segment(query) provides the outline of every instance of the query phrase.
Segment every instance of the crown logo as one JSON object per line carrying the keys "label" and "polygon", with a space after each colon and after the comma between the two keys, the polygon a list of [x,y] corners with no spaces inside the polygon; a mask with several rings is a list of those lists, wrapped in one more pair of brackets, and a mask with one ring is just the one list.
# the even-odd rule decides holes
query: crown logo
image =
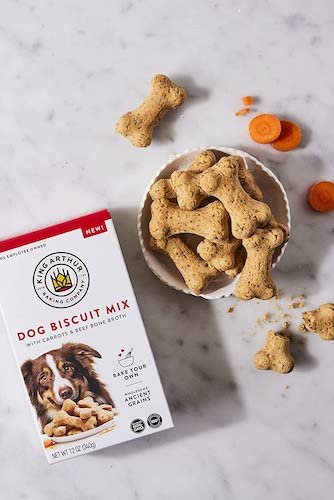
{"label": "crown logo", "polygon": [[64,269],[61,274],[58,268],[57,270],[58,274],[56,276],[55,272],[53,276],[51,276],[52,282],[55,292],[62,292],[67,290],[71,288],[72,286],[72,282],[68,271],[65,273]]}

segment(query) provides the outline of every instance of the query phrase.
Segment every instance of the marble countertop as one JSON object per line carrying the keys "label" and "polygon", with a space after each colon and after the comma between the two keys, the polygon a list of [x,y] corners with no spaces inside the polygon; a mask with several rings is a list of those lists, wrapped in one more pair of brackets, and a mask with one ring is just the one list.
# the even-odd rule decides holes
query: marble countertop
{"label": "marble countertop", "polygon": [[[334,144],[332,134],[334,78],[332,60],[334,37],[334,6],[330,0],[279,2],[273,0],[192,2],[79,0],[60,1],[24,0],[2,0],[0,30],[0,144],[1,178],[0,225],[2,239],[106,207],[111,209],[174,418],[175,429],[49,467],[45,461],[17,375],[17,368],[5,332],[0,335],[2,359],[0,445],[0,487],[4,498],[42,500],[46,498],[92,500],[108,497],[150,500],[156,499],[265,500],[330,499],[334,483],[333,426],[334,399],[332,389],[334,343],[322,341],[318,336],[298,334],[302,309],[290,309],[290,296],[305,295],[305,307],[310,309],[333,299],[334,215],[313,213],[304,202],[308,186],[318,180],[333,179]],[[149,180],[171,153],[211,143],[243,149],[258,157],[279,177],[287,190],[292,212],[292,236],[284,257],[274,273],[282,297],[279,301],[242,303],[231,298],[212,302],[180,294],[160,283],[149,271],[142,257],[136,233],[136,217],[141,196]],[[161,121],[151,147],[139,150],[113,131],[118,116],[137,105],[145,97],[152,74],[164,72],[188,90],[188,103]],[[261,347],[267,330],[280,327],[280,308],[290,315],[296,369],[287,376],[255,371],[251,358]],[[247,122],[257,112],[272,112],[300,123],[304,134],[300,149],[283,154],[249,140]],[[256,95],[256,104],[250,115],[236,118],[233,113],[241,107],[240,97],[246,94]],[[256,321],[268,312],[268,321]],[[235,305],[234,311],[228,315],[227,308]]]}

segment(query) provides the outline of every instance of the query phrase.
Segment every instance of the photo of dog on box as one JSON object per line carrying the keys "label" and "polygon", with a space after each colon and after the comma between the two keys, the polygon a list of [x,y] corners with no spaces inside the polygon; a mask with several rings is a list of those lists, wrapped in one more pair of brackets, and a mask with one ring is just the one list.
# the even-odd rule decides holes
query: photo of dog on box
{"label": "photo of dog on box", "polygon": [[90,346],[80,343],[65,343],[62,347],[45,353],[34,359],[27,359],[20,367],[31,402],[34,407],[41,426],[41,433],[53,438],[68,438],[80,434],[78,437],[93,433],[112,420],[118,414],[113,400],[106,388],[105,384],[100,379],[94,367],[94,358],[102,358],[101,354]]}

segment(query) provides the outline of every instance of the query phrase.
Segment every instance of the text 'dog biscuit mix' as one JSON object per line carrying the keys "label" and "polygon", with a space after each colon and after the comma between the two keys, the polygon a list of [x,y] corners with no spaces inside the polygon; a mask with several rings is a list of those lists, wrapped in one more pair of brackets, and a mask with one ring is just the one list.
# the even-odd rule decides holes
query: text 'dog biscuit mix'
{"label": "text 'dog biscuit mix'", "polygon": [[109,212],[104,210],[90,215],[8,240],[0,242],[0,259],[1,275],[6,287],[1,287],[0,298],[2,312],[30,403],[40,439],[49,464],[173,427],[173,423],[115,231]]}

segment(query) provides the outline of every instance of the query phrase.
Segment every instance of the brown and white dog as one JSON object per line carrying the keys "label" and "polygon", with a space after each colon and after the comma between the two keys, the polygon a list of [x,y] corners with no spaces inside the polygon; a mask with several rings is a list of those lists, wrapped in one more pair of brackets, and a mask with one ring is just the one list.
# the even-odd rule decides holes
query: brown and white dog
{"label": "brown and white dog", "polygon": [[113,401],[104,384],[99,379],[93,366],[95,358],[101,358],[101,354],[88,345],[77,343],[66,343],[61,348],[47,352],[35,359],[28,359],[22,364],[21,369],[31,402],[35,409],[43,430],[45,425],[50,422],[61,408],[64,401],[69,398],[76,401],[91,395],[96,402],[108,404],[115,406]]}

